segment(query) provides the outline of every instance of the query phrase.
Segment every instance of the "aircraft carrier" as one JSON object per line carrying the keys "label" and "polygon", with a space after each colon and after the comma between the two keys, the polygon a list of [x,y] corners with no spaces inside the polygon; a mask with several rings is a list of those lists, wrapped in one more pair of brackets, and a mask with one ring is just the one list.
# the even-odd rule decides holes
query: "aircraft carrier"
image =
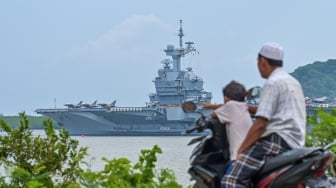
{"label": "aircraft carrier", "polygon": [[[149,95],[149,101],[143,107],[120,107],[115,105],[115,102],[111,104],[97,104],[96,102],[88,105],[81,102],[77,104],[66,104],[64,108],[42,109],[37,109],[36,113],[50,117],[59,125],[68,131],[71,135],[114,136],[177,136],[184,135],[183,132],[187,129],[193,127],[195,119],[200,116],[198,113],[187,113],[182,110],[181,106],[184,101],[192,101],[200,106],[202,102],[211,102],[212,94],[203,90],[203,79],[194,73],[191,67],[186,68],[186,70],[181,70],[181,58],[188,54],[197,52],[193,46],[193,42],[186,42],[184,48],[182,39],[183,39],[182,19],[180,20],[180,27],[178,35],[179,39],[179,48],[175,48],[173,45],[168,45],[164,51],[169,58],[162,61],[163,67],[158,70],[158,74],[153,81],[157,92]],[[199,109],[205,114],[209,114],[210,110]]]}

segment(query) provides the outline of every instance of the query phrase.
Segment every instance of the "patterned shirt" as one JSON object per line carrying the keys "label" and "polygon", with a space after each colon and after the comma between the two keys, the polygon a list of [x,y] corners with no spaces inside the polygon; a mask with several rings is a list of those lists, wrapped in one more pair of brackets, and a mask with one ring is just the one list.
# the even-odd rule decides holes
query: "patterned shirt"
{"label": "patterned shirt", "polygon": [[271,74],[266,81],[263,87],[261,95],[260,102],[256,115],[258,117],[263,117],[268,119],[268,123],[266,127],[266,130],[262,137],[275,133],[282,137],[287,143],[291,148],[303,147],[305,142],[306,120],[306,116],[305,101],[303,92],[300,83],[281,68],[276,68]]}

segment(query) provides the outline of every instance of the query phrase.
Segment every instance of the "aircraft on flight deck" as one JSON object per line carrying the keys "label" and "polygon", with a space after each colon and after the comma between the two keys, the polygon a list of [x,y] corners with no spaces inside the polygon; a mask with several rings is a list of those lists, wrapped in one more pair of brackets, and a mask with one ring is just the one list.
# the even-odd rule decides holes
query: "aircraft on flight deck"
{"label": "aircraft on flight deck", "polygon": [[116,101],[115,99],[113,102],[109,104],[104,104],[106,103],[99,104],[100,106],[104,108],[109,110],[113,107],[115,107]]}
{"label": "aircraft on flight deck", "polygon": [[63,106],[67,106],[69,108],[78,108],[82,107],[83,103],[83,101],[80,101],[79,103],[75,105],[76,104],[66,104]]}
{"label": "aircraft on flight deck", "polygon": [[95,101],[91,104],[84,104],[81,106],[88,108],[93,108],[98,107],[97,102],[97,100]]}

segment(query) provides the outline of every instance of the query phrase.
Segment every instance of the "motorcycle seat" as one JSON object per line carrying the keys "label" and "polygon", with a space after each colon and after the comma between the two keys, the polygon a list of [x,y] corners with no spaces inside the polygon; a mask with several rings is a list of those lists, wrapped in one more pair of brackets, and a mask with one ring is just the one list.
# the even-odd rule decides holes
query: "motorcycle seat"
{"label": "motorcycle seat", "polygon": [[292,164],[294,164],[299,160],[321,149],[319,148],[299,148],[297,149],[291,150],[283,153],[275,157],[274,157],[267,161],[260,171],[257,176],[259,177],[262,176],[282,167]]}

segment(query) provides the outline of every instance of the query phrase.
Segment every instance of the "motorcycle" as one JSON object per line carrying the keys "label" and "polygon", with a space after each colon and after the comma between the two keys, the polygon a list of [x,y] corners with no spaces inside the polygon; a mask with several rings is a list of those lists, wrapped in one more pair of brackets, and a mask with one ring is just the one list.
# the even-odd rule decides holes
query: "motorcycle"
{"label": "motorcycle", "polygon": [[[294,187],[298,188],[311,187],[336,187],[336,180],[330,177],[325,173],[327,167],[333,162],[333,155],[329,148],[336,143],[332,143],[324,147],[306,148],[294,149],[272,158],[266,162],[262,169],[252,179],[252,188],[265,188]],[[218,120],[204,115],[199,111],[193,102],[186,102],[181,106],[185,112],[195,112],[200,114],[200,117],[197,119],[193,128],[186,130],[185,135],[195,131],[202,132],[209,129],[212,134],[200,136],[192,139],[187,145],[197,144],[193,150],[190,159],[190,167],[188,172],[191,176],[191,180],[195,180],[194,188],[217,188],[221,187],[221,178],[223,177],[230,162],[229,145],[226,132],[225,125],[220,123]]]}

